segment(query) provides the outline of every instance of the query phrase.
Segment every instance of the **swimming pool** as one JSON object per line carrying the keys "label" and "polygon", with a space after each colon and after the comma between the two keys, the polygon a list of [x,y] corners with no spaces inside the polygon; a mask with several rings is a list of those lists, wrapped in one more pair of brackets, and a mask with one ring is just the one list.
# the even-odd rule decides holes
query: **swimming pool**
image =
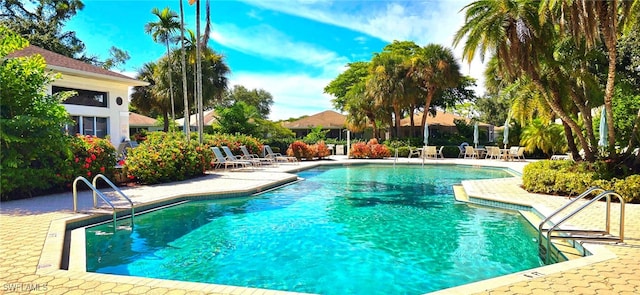
{"label": "swimming pool", "polygon": [[420,294],[532,268],[543,265],[538,257],[535,230],[517,213],[459,204],[453,200],[451,185],[466,179],[510,177],[505,170],[452,165],[402,166],[395,167],[367,165],[312,169],[298,173],[305,181],[252,197],[191,202],[138,216],[133,230],[119,230],[115,232],[106,224],[86,229],[87,270],[96,272],[324,294]]}

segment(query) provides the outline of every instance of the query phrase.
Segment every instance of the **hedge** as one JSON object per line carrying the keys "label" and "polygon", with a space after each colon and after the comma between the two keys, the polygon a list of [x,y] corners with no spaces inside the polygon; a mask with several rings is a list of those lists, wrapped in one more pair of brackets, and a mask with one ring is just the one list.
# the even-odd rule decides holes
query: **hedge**
{"label": "hedge", "polygon": [[604,162],[588,163],[587,162],[577,163],[568,160],[560,161],[543,160],[531,163],[524,167],[522,179],[524,189],[530,192],[538,193],[575,196],[580,194],[592,186],[599,186],[606,190],[612,190],[619,194],[628,202],[640,203],[640,175],[631,175],[622,179],[615,178],[607,179],[609,175]]}

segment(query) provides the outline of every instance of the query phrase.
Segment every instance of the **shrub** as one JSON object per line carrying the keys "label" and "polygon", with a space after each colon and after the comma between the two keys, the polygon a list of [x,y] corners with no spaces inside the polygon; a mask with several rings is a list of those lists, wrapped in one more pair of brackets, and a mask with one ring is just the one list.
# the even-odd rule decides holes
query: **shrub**
{"label": "shrub", "polygon": [[382,158],[386,157],[390,157],[390,153],[389,149],[385,146],[381,144],[369,144],[370,152],[369,158],[379,159]]}
{"label": "shrub", "polygon": [[398,157],[408,157],[410,148],[406,146],[402,146],[394,149],[390,149],[390,153],[392,150],[395,155],[395,150],[397,149],[398,153]]}
{"label": "shrub", "polygon": [[204,174],[205,171],[211,168],[211,163],[213,158],[213,154],[208,145],[200,145],[195,141],[186,142],[183,133],[171,133],[155,132],[147,135],[147,140],[129,152],[128,157],[125,164],[128,171],[129,177],[146,184],[160,183],[183,180]]}
{"label": "shrub", "polygon": [[309,159],[313,158],[313,153],[310,148],[307,144],[299,140],[292,143],[287,150],[287,155],[290,156],[295,157],[299,160],[305,158]]}
{"label": "shrub", "polygon": [[596,185],[608,190],[613,190],[622,196],[629,202],[640,202],[640,175],[631,175],[623,179],[614,178],[608,181],[605,177],[611,174],[606,171],[606,163],[602,162],[589,163],[585,162],[579,163],[575,163],[571,161],[555,161],[547,160],[528,164],[523,171],[523,186],[528,192],[565,195],[577,195],[583,192],[591,186]]}
{"label": "shrub", "polygon": [[85,136],[79,135],[71,141],[71,147],[74,157],[72,163],[74,175],[72,175],[71,182],[78,176],[83,176],[91,181],[94,176],[98,174],[104,174],[108,179],[113,179],[115,170],[116,158],[116,153],[115,149],[109,140],[99,138],[89,135]]}
{"label": "shrub", "polygon": [[391,156],[390,150],[384,145],[378,143],[377,139],[372,139],[366,144],[363,142],[359,142],[352,144],[350,152],[350,156],[354,158],[375,158],[377,159]]}
{"label": "shrub", "polygon": [[2,151],[0,155],[0,195],[2,199],[14,199],[31,196],[54,188],[63,181],[62,175],[69,173],[70,166],[68,162],[72,156],[69,144],[70,137],[61,133],[63,127],[69,120],[69,115],[60,102],[66,95],[62,93],[47,95],[47,86],[57,78],[45,69],[45,59],[38,55],[18,58],[6,58],[7,54],[28,46],[28,42],[17,34],[0,25],[0,99],[0,144]]}
{"label": "shrub", "polygon": [[351,145],[350,156],[357,159],[360,158],[365,158],[369,157],[370,152],[371,152],[369,147],[363,142],[358,142]]}
{"label": "shrub", "polygon": [[328,148],[324,141],[320,141],[315,144],[316,156],[317,157],[321,159],[325,157],[327,157],[331,155],[331,151]]}
{"label": "shrub", "polygon": [[610,180],[605,180],[603,179],[595,181],[594,184],[606,190],[612,190],[619,194],[624,198],[626,202],[640,203],[640,175],[631,175],[623,179],[614,178]]}

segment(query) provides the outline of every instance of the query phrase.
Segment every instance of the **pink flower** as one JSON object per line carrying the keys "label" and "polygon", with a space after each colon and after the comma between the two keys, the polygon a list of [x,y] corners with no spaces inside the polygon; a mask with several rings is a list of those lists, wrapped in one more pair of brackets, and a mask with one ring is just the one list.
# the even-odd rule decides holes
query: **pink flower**
{"label": "pink flower", "polygon": [[75,162],[78,163],[79,162],[79,158],[77,157],[75,157]]}

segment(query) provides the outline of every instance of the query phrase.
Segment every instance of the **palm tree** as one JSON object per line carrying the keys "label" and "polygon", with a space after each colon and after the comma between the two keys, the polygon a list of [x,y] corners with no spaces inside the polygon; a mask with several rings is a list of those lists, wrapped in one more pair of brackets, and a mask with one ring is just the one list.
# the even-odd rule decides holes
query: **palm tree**
{"label": "palm tree", "polygon": [[184,114],[184,120],[183,131],[185,132],[187,143],[190,139],[190,127],[189,116],[190,116],[188,99],[187,90],[186,62],[185,43],[185,38],[184,31],[185,33],[184,20],[184,11],[183,2],[184,1],[180,0],[180,28],[181,36],[180,40],[181,48],[181,63],[182,85],[183,92]]}
{"label": "palm tree", "polygon": [[566,143],[562,134],[563,131],[561,126],[548,121],[544,121],[538,118],[530,122],[522,131],[520,144],[524,147],[527,152],[534,152],[536,148],[541,150],[550,157],[552,155],[556,152],[563,152],[566,148]]}
{"label": "palm tree", "polygon": [[[632,22],[637,21],[637,17],[632,16],[638,11],[631,8],[638,5],[638,0],[628,1],[611,0],[607,1],[572,0],[553,1],[542,0],[539,8],[541,21],[551,20],[555,23],[566,25],[567,29],[575,39],[583,36],[588,48],[596,45],[602,36],[608,55],[608,72],[604,98],[607,121],[614,122],[612,104],[612,99],[614,94],[615,72],[619,28],[624,27],[624,22],[629,18]],[[611,155],[615,154],[615,131],[614,124],[608,124],[608,144]]]}
{"label": "palm tree", "polygon": [[393,115],[395,123],[395,135],[397,138],[400,134],[400,123],[402,115],[402,111],[407,105],[404,85],[405,85],[407,74],[403,66],[404,57],[394,52],[385,51],[375,55],[371,62],[371,68],[370,77],[366,83],[367,95],[375,98],[377,104],[383,108],[386,106],[391,106],[393,110]]}
{"label": "palm tree", "polygon": [[138,70],[137,79],[151,83],[147,86],[135,86],[133,89],[131,104],[139,111],[147,115],[156,112],[161,113],[164,121],[163,129],[165,132],[169,130],[169,125],[168,110],[170,106],[168,105],[164,95],[159,95],[162,91],[159,86],[158,81],[158,71],[159,67],[155,62],[150,62],[145,64]]}
{"label": "palm tree", "polygon": [[409,70],[408,75],[421,87],[426,91],[426,93],[422,123],[423,129],[425,125],[428,111],[432,101],[437,93],[445,89],[458,86],[462,78],[459,67],[451,50],[440,45],[436,44],[430,44],[421,48],[417,52],[409,61]]}
{"label": "palm tree", "polygon": [[[536,87],[556,116],[569,126],[574,135],[578,138],[587,160],[594,161],[594,154],[592,148],[576,120],[569,115],[563,104],[564,94],[571,92],[566,90],[566,76],[563,76],[554,58],[555,41],[557,40],[557,35],[553,24],[540,24],[538,17],[538,12],[537,2],[521,0],[504,0],[496,1],[480,0],[466,6],[466,22],[453,38],[455,46],[466,36],[463,52],[466,59],[472,60],[478,50],[482,59],[487,51],[492,51],[501,62],[504,69],[512,77],[527,76]],[[574,101],[577,107],[581,102]]]}
{"label": "palm tree", "polygon": [[[167,53],[167,58],[170,58],[170,51],[169,42],[174,32],[180,28],[180,23],[176,21],[177,15],[174,11],[171,11],[167,6],[161,11],[157,8],[153,8],[151,12],[158,17],[158,21],[145,24],[145,32],[152,35],[154,42],[163,43],[166,45]],[[173,91],[173,86],[171,76],[171,69],[168,67],[167,72],[169,79],[169,93],[171,104],[171,108],[172,120],[175,120],[175,111]],[[170,61],[166,64],[170,66],[171,62]]]}

